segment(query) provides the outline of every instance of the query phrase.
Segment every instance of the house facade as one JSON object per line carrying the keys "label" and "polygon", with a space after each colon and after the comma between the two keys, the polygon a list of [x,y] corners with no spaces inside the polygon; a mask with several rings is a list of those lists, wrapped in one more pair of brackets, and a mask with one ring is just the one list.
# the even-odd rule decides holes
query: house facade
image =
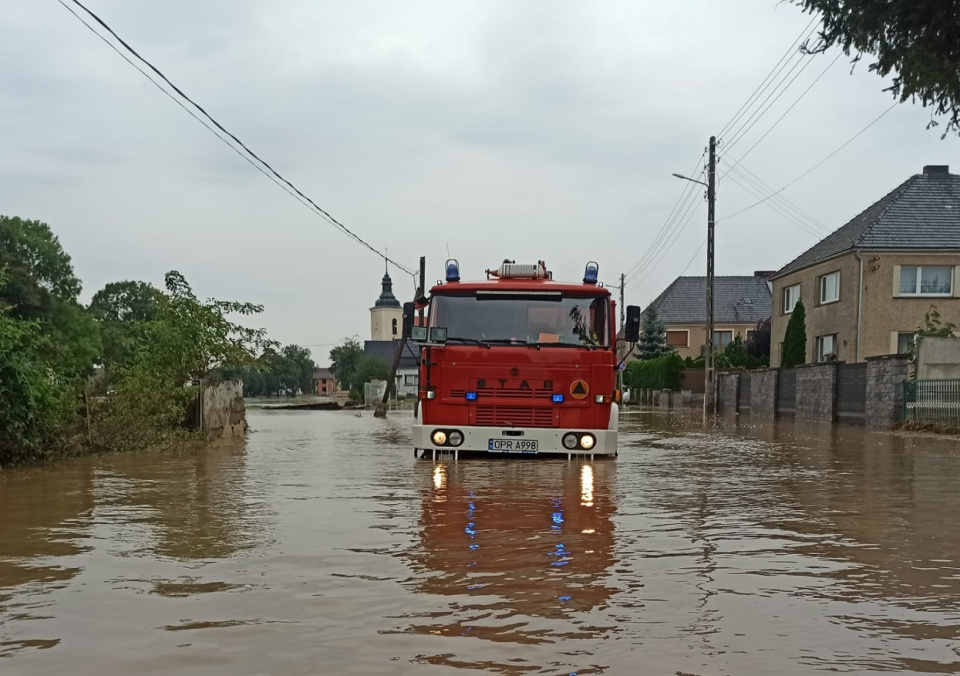
{"label": "house facade", "polygon": [[[759,272],[751,276],[718,276],[714,278],[714,346],[718,349],[725,347],[738,335],[745,341],[756,327],[758,322],[771,316],[771,286],[766,272]],[[674,348],[679,356],[695,358],[703,354],[707,341],[706,277],[679,277],[658,296],[644,311],[644,316],[652,309],[656,310],[658,318],[665,326],[668,346]],[[635,352],[631,358],[636,358]]]}
{"label": "house facade", "polygon": [[798,299],[804,303],[807,342],[805,361],[811,363],[833,360],[857,363],[874,356],[905,353],[917,329],[923,326],[926,313],[934,306],[944,320],[960,325],[960,176],[950,174],[947,166],[927,166],[860,214],[777,272],[773,279],[773,315],[771,331],[771,366],[780,366],[785,331]]}
{"label": "house facade", "polygon": [[333,373],[328,368],[319,368],[314,370],[313,380],[314,380],[316,394],[322,396],[336,396],[337,388],[337,382]]}

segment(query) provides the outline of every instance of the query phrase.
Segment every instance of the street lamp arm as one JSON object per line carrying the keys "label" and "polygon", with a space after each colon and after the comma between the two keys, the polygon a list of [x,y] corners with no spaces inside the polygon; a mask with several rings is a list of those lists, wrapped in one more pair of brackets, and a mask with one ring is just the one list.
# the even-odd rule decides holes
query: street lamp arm
{"label": "street lamp arm", "polygon": [[694,179],[685,176],[678,173],[671,174],[675,177],[692,182],[702,185],[709,188],[709,186],[707,183]]}

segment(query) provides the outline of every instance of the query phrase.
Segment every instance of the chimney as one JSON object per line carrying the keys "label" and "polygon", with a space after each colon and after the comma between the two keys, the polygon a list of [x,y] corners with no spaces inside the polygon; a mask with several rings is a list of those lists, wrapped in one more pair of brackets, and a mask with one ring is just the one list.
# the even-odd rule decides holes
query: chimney
{"label": "chimney", "polygon": [[923,167],[923,174],[929,176],[949,176],[949,165],[927,165]]}
{"label": "chimney", "polygon": [[768,279],[772,278],[776,273],[776,271],[754,271],[754,277]]}

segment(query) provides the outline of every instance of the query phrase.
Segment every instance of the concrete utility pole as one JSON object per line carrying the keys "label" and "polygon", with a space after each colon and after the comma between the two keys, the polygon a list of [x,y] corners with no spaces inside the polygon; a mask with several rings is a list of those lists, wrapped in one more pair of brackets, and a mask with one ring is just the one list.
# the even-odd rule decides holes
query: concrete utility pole
{"label": "concrete utility pole", "polygon": [[714,243],[715,221],[716,136],[711,136],[709,142],[708,179],[706,183],[677,173],[673,173],[675,177],[705,186],[707,190],[708,212],[706,299],[706,339],[704,361],[705,389],[703,407],[704,423],[715,411],[714,362],[714,270],[715,252]]}
{"label": "concrete utility pole", "polygon": [[715,251],[714,243],[715,221],[715,195],[716,151],[716,136],[711,136],[709,142],[708,185],[707,190],[708,212],[707,257],[706,302],[707,324],[707,343],[705,359],[705,382],[704,415],[711,415],[715,412],[714,401],[715,394],[714,371],[714,273]]}

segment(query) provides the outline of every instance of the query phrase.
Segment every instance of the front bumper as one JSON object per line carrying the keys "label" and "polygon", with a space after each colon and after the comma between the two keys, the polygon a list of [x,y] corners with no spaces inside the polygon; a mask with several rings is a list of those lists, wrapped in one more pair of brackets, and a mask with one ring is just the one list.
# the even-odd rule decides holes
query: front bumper
{"label": "front bumper", "polygon": [[[616,430],[545,428],[453,426],[445,425],[430,425],[414,424],[413,429],[413,442],[416,449],[438,450],[447,452],[462,451],[489,453],[491,455],[613,455],[617,454],[618,434]],[[491,451],[489,443],[491,439],[530,441],[535,440],[538,448],[535,452],[524,450],[503,451],[499,450]],[[571,433],[591,433],[597,441],[591,449],[580,448],[568,449],[561,444],[564,434]],[[463,443],[456,447],[448,445],[439,446],[433,443],[431,436],[436,429],[460,431],[464,437]]]}

